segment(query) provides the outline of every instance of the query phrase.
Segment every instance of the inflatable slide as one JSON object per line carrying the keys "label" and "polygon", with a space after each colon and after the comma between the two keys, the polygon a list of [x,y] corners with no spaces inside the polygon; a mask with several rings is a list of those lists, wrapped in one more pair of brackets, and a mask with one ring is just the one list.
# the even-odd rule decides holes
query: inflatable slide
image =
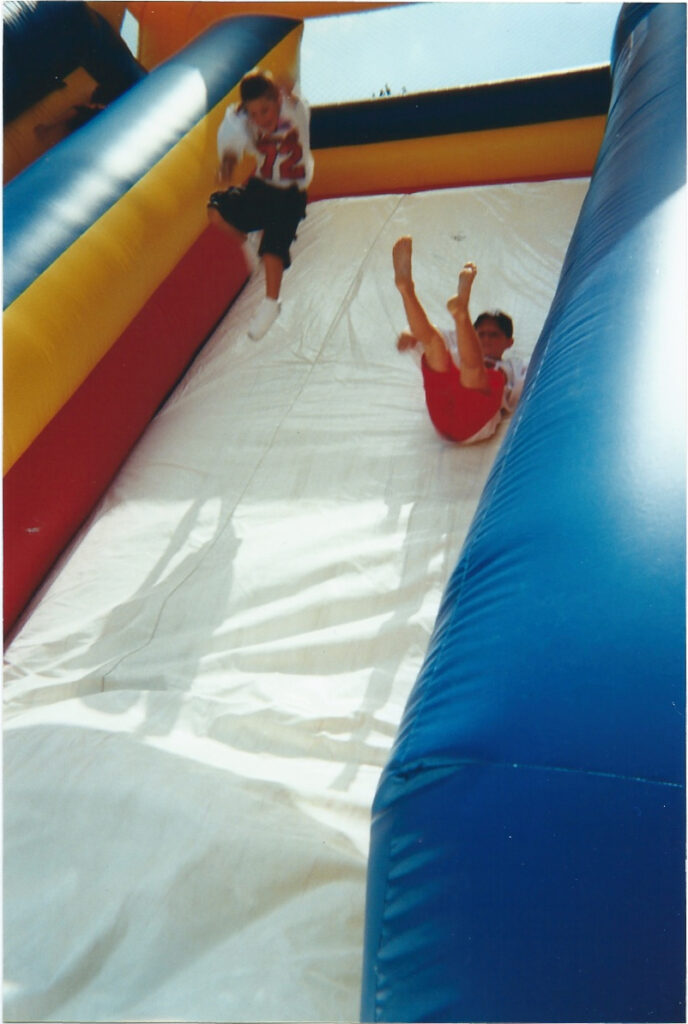
{"label": "inflatable slide", "polygon": [[[665,377],[645,341],[652,317],[681,305],[673,274],[684,172],[678,154],[680,5],[630,7],[618,27],[609,127],[589,186],[611,102],[608,67],[447,92],[434,122],[423,95],[312,110],[316,178],[284,285],[282,316],[258,345],[245,332],[263,287],[238,250],[205,226],[205,201],[215,174],[215,130],[244,73],[257,64],[298,77],[302,13],[281,4],[283,15],[220,17],[154,63],[137,55],[147,72],[98,115],[25,167],[5,188],[5,324],[4,1018],[8,1020],[328,1020],[515,1019],[527,1004],[527,1019],[596,1019],[599,1011],[676,1013],[682,889],[675,870],[681,830],[681,674],[676,604],[681,595],[681,449],[680,334],[662,329],[657,344],[676,372]],[[442,441],[428,421],[416,359],[395,349],[404,316],[391,276],[391,245],[400,234],[414,235],[418,288],[439,319],[463,261],[476,260],[475,309],[500,305],[514,317],[518,355],[534,356],[521,412],[485,444],[461,448]],[[609,894],[648,922],[643,975],[620,984],[624,955],[643,960],[642,940],[610,955],[608,972],[586,928],[621,844],[626,855]],[[627,363],[599,359],[610,401],[602,406],[588,360],[609,341],[611,310],[621,318]],[[558,647],[549,700],[522,667],[550,655]],[[519,741],[511,780],[499,778],[499,736]],[[670,65],[675,84],[661,93],[635,63]],[[657,641],[651,669],[635,628],[640,608]],[[656,144],[666,155],[652,182],[638,171]],[[567,752],[595,748],[607,757],[584,768]],[[495,676],[494,663],[507,642],[512,673]],[[633,395],[641,386],[654,412],[641,420]],[[621,284],[632,284],[635,301],[618,311]],[[609,471],[613,447],[629,476]],[[456,601],[465,586],[480,606]],[[527,865],[513,888],[510,864]],[[540,965],[548,983],[531,992]],[[584,780],[607,788],[590,798]],[[613,283],[609,266],[628,269]]]}

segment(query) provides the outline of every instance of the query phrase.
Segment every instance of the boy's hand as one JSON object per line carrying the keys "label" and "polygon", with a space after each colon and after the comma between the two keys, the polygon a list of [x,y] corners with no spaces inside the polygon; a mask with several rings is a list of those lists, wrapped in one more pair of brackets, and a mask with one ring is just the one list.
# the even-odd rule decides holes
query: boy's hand
{"label": "boy's hand", "polygon": [[217,172],[217,180],[218,184],[225,187],[229,187],[235,169],[237,164],[237,157],[230,153],[225,153],[223,157]]}

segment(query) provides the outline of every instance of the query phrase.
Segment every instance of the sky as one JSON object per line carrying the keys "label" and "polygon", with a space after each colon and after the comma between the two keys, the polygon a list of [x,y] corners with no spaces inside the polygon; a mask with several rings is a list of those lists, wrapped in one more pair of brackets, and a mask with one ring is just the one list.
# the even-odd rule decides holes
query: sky
{"label": "sky", "polygon": [[621,7],[621,3],[561,2],[423,2],[402,4],[393,8],[309,19],[305,25],[301,51],[301,90],[312,105],[375,97],[389,88],[391,95],[460,86],[609,62],[615,24]]}
{"label": "sky", "polygon": [[[619,2],[502,2],[449,0],[445,2],[410,2],[386,9],[308,19],[305,24],[301,52],[301,91],[312,105],[371,98],[389,90],[391,95],[448,88],[609,62],[614,28],[621,6]],[[125,17],[122,35],[135,51],[135,32]]]}

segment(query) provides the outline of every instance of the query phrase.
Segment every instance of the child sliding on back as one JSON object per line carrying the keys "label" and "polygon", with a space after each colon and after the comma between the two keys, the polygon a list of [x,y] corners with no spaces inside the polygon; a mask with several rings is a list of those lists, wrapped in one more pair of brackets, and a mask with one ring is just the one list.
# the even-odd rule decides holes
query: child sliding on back
{"label": "child sliding on back", "polygon": [[472,324],[469,312],[469,301],[477,270],[475,263],[467,262],[459,273],[457,292],[447,301],[447,308],[454,321],[454,331],[441,331],[429,318],[416,293],[412,267],[412,239],[405,235],[395,243],[392,253],[395,284],[401,296],[409,327],[398,337],[397,346],[401,351],[419,346],[423,349],[421,362],[427,407],[431,421],[438,432],[448,439],[459,443],[470,444],[487,438],[494,434],[504,415],[513,412],[523,389],[527,364],[516,357],[506,358],[505,353],[513,344],[513,324],[509,315],[497,310],[484,312]]}
{"label": "child sliding on back", "polygon": [[[283,273],[290,265],[290,246],[295,238],[298,224],[306,215],[307,189],[312,179],[314,165],[309,136],[309,110],[307,104],[289,90],[280,89],[269,74],[255,71],[245,75],[240,84],[241,104],[227,109],[218,133],[217,144],[219,164],[218,177],[222,190],[212,193],[208,203],[209,222],[219,225],[243,243],[248,233],[263,230],[259,251],[265,271],[265,295],[249,326],[249,336],[256,341],[265,334],[278,316],[280,308],[279,298]],[[256,172],[241,186],[231,187],[231,179],[238,162],[245,153],[257,158]]]}

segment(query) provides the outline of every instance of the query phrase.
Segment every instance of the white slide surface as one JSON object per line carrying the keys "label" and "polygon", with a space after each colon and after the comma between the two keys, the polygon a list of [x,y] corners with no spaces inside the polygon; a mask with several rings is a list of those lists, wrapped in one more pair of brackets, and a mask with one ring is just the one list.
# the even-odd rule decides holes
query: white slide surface
{"label": "white slide surface", "polygon": [[500,306],[514,317],[517,355],[529,357],[552,301],[565,251],[589,182],[574,180],[323,201],[310,205],[285,276],[281,317],[261,342],[248,340],[246,327],[263,291],[262,274],[257,271],[149,429],[46,584],[4,654],[4,1015],[6,1020],[356,1021],[358,1015],[370,807],[405,704],[422,663],[441,599],[507,424],[490,441],[463,448],[440,439],[427,418],[418,358],[397,352],[394,339],[406,323],[392,276],[391,245],[402,234],[413,235],[417,291],[438,326],[449,326],[445,305],[464,261],[479,265],[470,311]]}

